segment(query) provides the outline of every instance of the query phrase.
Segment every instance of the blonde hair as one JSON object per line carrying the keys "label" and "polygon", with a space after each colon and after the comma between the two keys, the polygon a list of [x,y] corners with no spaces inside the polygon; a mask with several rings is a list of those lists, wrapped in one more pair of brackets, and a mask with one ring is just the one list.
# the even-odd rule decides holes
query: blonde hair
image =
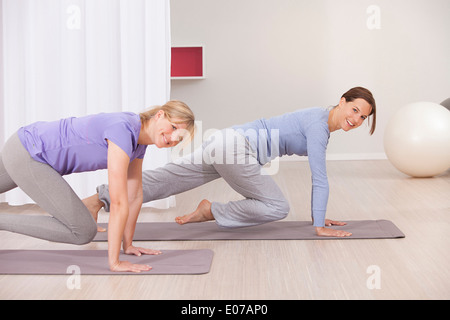
{"label": "blonde hair", "polygon": [[139,114],[141,122],[143,126],[154,116],[161,110],[162,110],[169,121],[176,124],[186,124],[186,129],[189,134],[191,139],[193,138],[195,131],[195,118],[194,114],[187,104],[181,101],[176,100],[172,100],[161,106],[156,106],[149,110],[143,112]]}

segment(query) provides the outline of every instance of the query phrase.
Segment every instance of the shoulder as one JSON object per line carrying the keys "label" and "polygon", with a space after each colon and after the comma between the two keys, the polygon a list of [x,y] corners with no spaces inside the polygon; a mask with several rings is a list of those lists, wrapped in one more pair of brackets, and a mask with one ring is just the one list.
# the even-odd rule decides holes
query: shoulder
{"label": "shoulder", "polygon": [[140,130],[140,126],[141,124],[139,115],[129,112],[118,112],[114,113],[103,113],[94,115],[96,123],[102,123],[103,126],[107,128],[115,128],[124,130],[128,130],[133,131]]}
{"label": "shoulder", "polygon": [[326,121],[328,117],[329,111],[327,108],[317,107],[311,107],[313,108],[300,109],[295,112],[293,112],[299,116],[299,117],[306,118],[310,120],[321,121]]}
{"label": "shoulder", "polygon": [[287,120],[302,120],[308,123],[313,122],[323,122],[328,120],[328,116],[329,112],[326,108],[316,107],[311,108],[299,109],[298,110],[291,112],[286,113],[279,116],[277,117]]}
{"label": "shoulder", "polygon": [[325,128],[328,129],[328,118],[329,112],[327,109],[323,108],[315,107],[317,108],[312,108],[304,109],[299,111],[299,116],[302,120],[305,126],[310,128],[315,127]]}
{"label": "shoulder", "polygon": [[302,123],[302,130],[308,142],[308,145],[313,146],[313,145],[325,147],[328,143],[330,135],[328,124],[328,120],[329,110],[322,108],[312,108],[304,110],[304,116],[301,121]]}
{"label": "shoulder", "polygon": [[[103,126],[103,138],[111,140],[120,146],[128,153],[131,152],[130,150],[136,147],[141,125],[139,115],[131,113],[125,112],[120,112],[118,113],[110,113],[101,115],[102,119],[101,120],[105,122],[99,126]],[[131,149],[127,151],[125,147],[127,145],[129,145]]]}
{"label": "shoulder", "polygon": [[295,123],[304,134],[306,134],[311,131],[315,132],[320,131],[326,134],[329,134],[328,127],[328,119],[329,111],[325,108],[317,107],[312,108],[300,109],[299,110],[289,113],[284,114],[282,118],[287,122]]}

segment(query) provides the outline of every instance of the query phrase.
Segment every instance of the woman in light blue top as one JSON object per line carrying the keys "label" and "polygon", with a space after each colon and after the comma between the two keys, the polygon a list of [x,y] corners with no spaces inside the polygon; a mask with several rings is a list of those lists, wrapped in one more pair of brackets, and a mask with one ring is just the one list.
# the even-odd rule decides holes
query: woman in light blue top
{"label": "woman in light blue top", "polygon": [[[343,94],[338,105],[330,109],[322,108],[304,109],[269,119],[262,119],[219,131],[211,137],[198,149],[191,154],[154,171],[144,171],[143,176],[143,202],[159,199],[188,190],[221,177],[236,191],[244,196],[243,200],[221,203],[202,200],[194,212],[175,219],[180,224],[213,220],[221,227],[245,227],[282,219],[289,213],[289,205],[281,191],[272,178],[261,170],[262,166],[279,156],[290,155],[308,156],[312,179],[311,214],[316,233],[321,236],[351,236],[347,232],[326,227],[333,225],[344,225],[344,223],[325,219],[329,190],[326,169],[326,151],[330,133],[340,129],[347,131],[357,128],[370,116],[372,117],[371,135],[374,131],[376,123],[376,103],[370,91],[361,87],[356,87]],[[108,212],[110,204],[108,186],[103,184],[97,188],[98,193],[83,201],[94,216],[103,205]]]}
{"label": "woman in light blue top", "polygon": [[19,187],[43,209],[51,216],[38,216],[7,214],[0,214],[0,229],[51,241],[75,244],[84,244],[90,242],[97,232],[97,226],[89,211],[62,176],[72,173],[108,169],[108,180],[111,187],[111,211],[108,230],[108,250],[109,266],[112,271],[132,271],[137,272],[149,270],[148,266],[118,260],[122,241],[125,254],[159,254],[159,251],[135,247],[132,244],[135,226],[142,202],[142,164],[147,145],[153,144],[160,148],[172,147],[176,145],[185,129],[193,134],[194,122],[194,115],[187,105],[179,101],[170,101],[163,106],[138,114],[128,112],[96,114],[84,117],[63,119],[51,122],[37,122],[21,128],[7,141],[0,155],[0,193]]}

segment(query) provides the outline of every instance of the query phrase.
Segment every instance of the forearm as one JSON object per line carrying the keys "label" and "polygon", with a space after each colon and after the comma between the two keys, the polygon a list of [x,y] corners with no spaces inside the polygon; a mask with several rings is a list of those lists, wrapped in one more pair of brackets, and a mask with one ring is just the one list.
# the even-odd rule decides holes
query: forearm
{"label": "forearm", "polygon": [[129,213],[124,232],[123,237],[123,247],[124,251],[130,246],[132,245],[132,241],[134,236],[135,229],[138,217],[139,214],[142,206],[142,196],[141,198],[134,199],[136,200],[130,202],[129,207]]}
{"label": "forearm", "polygon": [[131,246],[137,221],[141,208],[143,200],[142,175],[142,159],[135,159],[130,165],[128,170],[127,189],[127,195],[129,206],[129,215],[127,220],[123,238],[123,246],[124,252]]}
{"label": "forearm", "polygon": [[108,259],[110,268],[113,269],[119,262],[119,258],[122,240],[129,213],[128,203],[115,204],[117,203],[111,203],[111,212],[109,220],[108,229]]}
{"label": "forearm", "polygon": [[325,225],[325,220],[326,210],[313,210],[312,213],[312,221],[314,226],[317,227],[324,227]]}

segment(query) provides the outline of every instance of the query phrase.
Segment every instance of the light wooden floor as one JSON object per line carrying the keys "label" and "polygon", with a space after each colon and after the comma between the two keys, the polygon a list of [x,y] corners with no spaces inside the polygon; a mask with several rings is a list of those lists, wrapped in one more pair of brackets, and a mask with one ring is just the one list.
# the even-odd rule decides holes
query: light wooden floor
{"label": "light wooden floor", "polygon": [[[66,285],[69,275],[51,276],[22,276],[0,275],[0,299],[450,299],[450,170],[439,177],[428,179],[412,179],[399,172],[386,161],[333,161],[328,163],[330,194],[327,217],[334,219],[390,219],[406,234],[406,239],[386,240],[275,241],[231,241],[141,242],[139,245],[157,249],[190,249],[211,248],[215,253],[210,273],[202,275],[81,276],[81,288],[71,290]],[[310,176],[307,162],[282,162],[280,172],[274,177],[292,205],[288,220],[308,220],[310,216]],[[215,201],[226,201],[241,198],[220,179],[209,184],[177,196],[177,207],[167,210],[143,209],[139,221],[172,221],[175,216],[193,210],[201,199],[206,198]],[[0,249],[107,249],[107,243],[93,243],[83,246],[77,246],[53,243],[0,231]],[[369,289],[366,282],[373,273],[367,273],[368,266],[377,266],[379,270],[380,289]],[[0,213],[21,211],[27,213],[40,211],[34,206],[9,207],[5,204],[0,204]],[[107,215],[102,212],[100,220],[107,221]]]}

